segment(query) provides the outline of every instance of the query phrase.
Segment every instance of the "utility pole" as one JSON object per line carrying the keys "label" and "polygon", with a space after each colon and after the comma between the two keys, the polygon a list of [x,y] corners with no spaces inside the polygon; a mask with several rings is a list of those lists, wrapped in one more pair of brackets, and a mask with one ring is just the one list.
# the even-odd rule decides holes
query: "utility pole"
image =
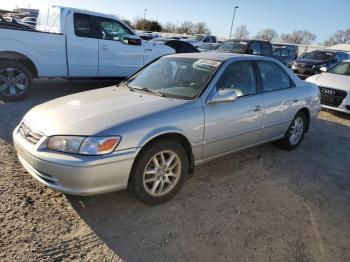
{"label": "utility pole", "polygon": [[237,6],[235,6],[233,15],[231,27],[230,31],[229,40],[231,38],[232,34],[233,27],[236,11],[236,9],[240,8]]}
{"label": "utility pole", "polygon": [[144,13],[143,26],[143,30],[145,30],[145,26],[146,20],[145,20],[146,18],[146,14],[148,10],[146,9],[144,9]]}

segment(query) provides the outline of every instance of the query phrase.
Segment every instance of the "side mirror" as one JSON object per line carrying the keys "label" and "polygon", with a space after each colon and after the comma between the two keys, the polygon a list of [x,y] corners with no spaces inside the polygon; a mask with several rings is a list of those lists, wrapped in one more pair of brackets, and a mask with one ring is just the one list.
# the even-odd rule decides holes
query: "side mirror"
{"label": "side mirror", "polygon": [[141,37],[134,35],[128,35],[124,37],[123,36],[122,41],[123,43],[129,45],[134,45],[138,46],[142,45],[142,41]]}
{"label": "side mirror", "polygon": [[320,70],[321,73],[323,73],[327,72],[327,67],[321,67]]}
{"label": "side mirror", "polygon": [[218,90],[215,94],[208,102],[210,104],[222,102],[232,102],[236,100],[237,98],[237,93],[232,89],[220,89],[222,90]]}

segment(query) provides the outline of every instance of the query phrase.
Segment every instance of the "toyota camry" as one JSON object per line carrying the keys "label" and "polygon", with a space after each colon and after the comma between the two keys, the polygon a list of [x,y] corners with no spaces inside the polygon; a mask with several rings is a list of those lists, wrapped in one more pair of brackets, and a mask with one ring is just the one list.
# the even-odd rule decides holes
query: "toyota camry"
{"label": "toyota camry", "polygon": [[320,93],[316,84],[304,82],[294,75],[292,71],[276,60],[265,57],[215,52],[179,54],[163,57],[142,69],[120,85],[80,93],[59,98],[34,107],[25,116],[13,133],[14,141],[20,162],[33,177],[50,188],[69,194],[80,195],[89,195],[108,192],[130,188],[142,202],[153,205],[163,203],[177,194],[189,174],[193,172],[195,166],[236,151],[267,142],[276,141],[286,149],[292,150],[298,147],[309,128],[310,123],[320,110]]}

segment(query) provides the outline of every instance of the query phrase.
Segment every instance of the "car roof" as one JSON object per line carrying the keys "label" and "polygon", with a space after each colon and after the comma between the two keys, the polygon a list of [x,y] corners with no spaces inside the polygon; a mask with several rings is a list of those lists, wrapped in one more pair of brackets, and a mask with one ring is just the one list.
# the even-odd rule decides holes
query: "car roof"
{"label": "car roof", "polygon": [[260,42],[269,43],[271,42],[265,40],[251,39],[229,39],[224,42],[234,41],[249,42],[254,42],[252,41],[256,42]]}
{"label": "car roof", "polygon": [[167,57],[189,58],[200,59],[204,59],[220,61],[224,62],[224,61],[235,58],[237,59],[242,58],[251,58],[265,60],[272,60],[268,58],[260,56],[244,54],[237,54],[229,52],[213,51],[206,51],[208,52],[188,53],[183,53],[168,55]]}

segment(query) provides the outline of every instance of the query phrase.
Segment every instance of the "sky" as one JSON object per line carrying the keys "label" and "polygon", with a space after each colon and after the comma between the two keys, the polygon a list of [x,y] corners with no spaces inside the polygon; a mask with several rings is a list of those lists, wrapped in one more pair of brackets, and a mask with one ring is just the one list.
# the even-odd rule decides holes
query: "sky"
{"label": "sky", "polygon": [[236,13],[233,32],[239,25],[246,25],[250,32],[250,36],[254,36],[259,30],[270,28],[276,30],[279,34],[284,33],[289,33],[295,30],[307,30],[313,33],[317,36],[315,43],[320,43],[324,41],[337,31],[343,29],[350,28],[350,0],[234,0],[176,0],[174,1],[160,0],[55,0],[0,0],[0,9],[12,9],[16,7],[46,8],[49,5],[60,5],[90,10],[103,13],[114,14],[132,21],[137,17],[143,17],[145,8],[147,9],[146,18],[149,19],[157,20],[161,23],[171,22],[180,24],[184,21],[201,22],[205,22],[211,30],[212,34],[220,37],[227,37],[229,34],[233,14],[234,6],[240,6]]}

